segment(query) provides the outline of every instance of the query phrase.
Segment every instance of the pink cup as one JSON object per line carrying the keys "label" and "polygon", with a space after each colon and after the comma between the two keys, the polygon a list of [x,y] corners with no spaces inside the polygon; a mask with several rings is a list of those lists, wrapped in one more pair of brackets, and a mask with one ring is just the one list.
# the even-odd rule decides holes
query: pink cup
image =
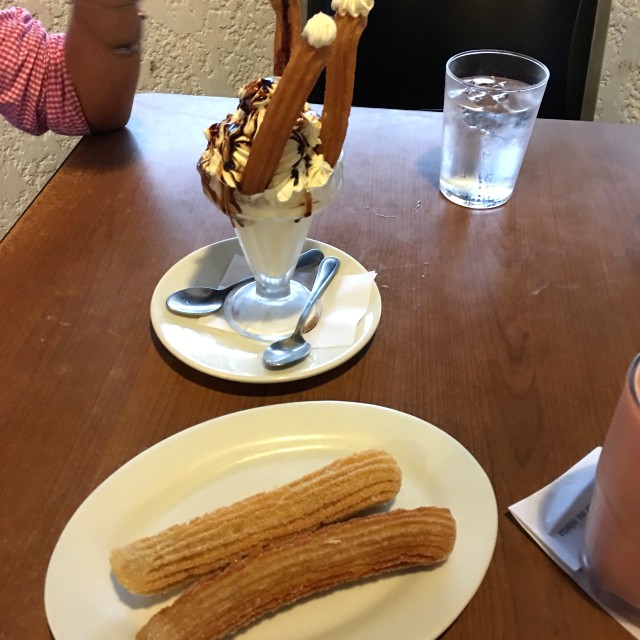
{"label": "pink cup", "polygon": [[615,412],[604,442],[597,470],[595,487],[586,525],[585,538],[585,565],[596,596],[606,605],[625,616],[635,621],[640,618],[640,353],[632,363]]}

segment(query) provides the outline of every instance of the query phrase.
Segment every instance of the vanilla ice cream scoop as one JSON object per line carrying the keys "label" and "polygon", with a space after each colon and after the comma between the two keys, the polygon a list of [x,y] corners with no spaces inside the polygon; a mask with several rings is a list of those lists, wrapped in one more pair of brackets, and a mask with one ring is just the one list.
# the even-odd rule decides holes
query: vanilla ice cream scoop
{"label": "vanilla ice cream scoop", "polygon": [[205,133],[208,143],[198,165],[206,193],[220,209],[232,216],[242,213],[246,215],[260,215],[258,200],[276,205],[290,203],[293,209],[302,205],[307,190],[325,186],[334,170],[315,149],[320,143],[320,117],[306,104],[289,137],[275,173],[266,191],[258,197],[244,195],[239,192],[243,171],[250,153],[253,140],[261,124],[270,100],[278,85],[278,78],[268,77],[251,82],[240,90],[238,108],[221,122],[213,124]]}

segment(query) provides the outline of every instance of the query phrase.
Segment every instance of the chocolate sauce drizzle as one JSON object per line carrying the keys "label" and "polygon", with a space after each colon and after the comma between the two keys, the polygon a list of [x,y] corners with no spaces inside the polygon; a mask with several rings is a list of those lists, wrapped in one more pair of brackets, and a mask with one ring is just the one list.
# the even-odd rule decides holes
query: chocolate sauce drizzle
{"label": "chocolate sauce drizzle", "polygon": [[[202,158],[198,163],[197,168],[200,174],[204,192],[216,206],[230,218],[233,225],[243,226],[241,205],[237,202],[236,195],[242,191],[241,185],[243,166],[237,166],[234,155],[243,145],[250,148],[257,129],[257,119],[251,116],[258,112],[261,104],[269,100],[276,81],[274,77],[265,77],[250,83],[244,87],[240,94],[238,109],[234,114],[229,114],[222,122],[212,124],[209,130],[209,139],[208,150],[217,149],[221,157],[215,176],[210,175],[203,166]],[[306,151],[310,144],[300,129],[296,128],[291,132],[291,138],[296,142],[298,155],[300,159],[291,169],[291,177],[297,187],[300,181],[300,173],[303,163],[306,174],[311,164],[311,157]],[[304,189],[304,214],[297,221],[312,214],[313,210],[313,199],[310,189]],[[217,189],[212,188],[210,180],[217,180]]]}

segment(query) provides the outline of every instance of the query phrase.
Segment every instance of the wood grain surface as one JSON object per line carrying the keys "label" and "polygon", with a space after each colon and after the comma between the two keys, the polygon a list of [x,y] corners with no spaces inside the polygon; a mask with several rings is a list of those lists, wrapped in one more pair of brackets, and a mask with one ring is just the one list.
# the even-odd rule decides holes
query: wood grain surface
{"label": "wood grain surface", "polygon": [[0,637],[9,640],[50,640],[43,602],[44,577],[51,552],[69,517],[94,488],[124,463],[154,443],[199,422],[242,409],[292,401],[339,400],[378,404],[413,414],[442,428],[472,452],[492,480],[499,507],[499,539],[489,571],[476,596],[444,635],[446,639],[626,638],[626,631],[592,602],[523,532],[507,514],[507,507],[552,480],[602,442],[630,361],[640,349],[640,130],[637,126],[538,120],[513,198],[503,208],[477,214],[446,201],[438,192],[441,114],[355,108],[346,144],[344,189],[336,202],[313,223],[311,237],[341,248],[377,275],[384,311],[373,341],[355,358],[335,370],[307,380],[266,386],[228,382],[196,372],[172,357],[156,338],[149,321],[149,302],[156,283],[171,266],[195,249],[233,235],[230,224],[203,196],[195,164],[205,144],[203,129],[233,108],[233,101],[215,98],[140,94],[127,131],[83,140],[0,245],[0,298],[3,308],[0,330],[0,490],[2,497],[0,564]]}

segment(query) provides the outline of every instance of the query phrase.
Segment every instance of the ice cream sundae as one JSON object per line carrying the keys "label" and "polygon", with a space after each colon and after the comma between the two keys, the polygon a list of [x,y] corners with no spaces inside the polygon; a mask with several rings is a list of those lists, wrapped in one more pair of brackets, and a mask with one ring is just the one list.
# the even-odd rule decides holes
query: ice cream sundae
{"label": "ice cream sundae", "polygon": [[205,192],[218,207],[233,218],[238,214],[280,216],[283,203],[292,217],[311,214],[313,207],[309,189],[324,187],[332,174],[332,168],[316,150],[320,143],[320,118],[305,101],[327,62],[336,33],[335,22],[325,14],[318,14],[308,21],[282,77],[261,78],[240,89],[238,109],[221,122],[213,124],[207,131],[208,145],[198,165]]}
{"label": "ice cream sundae", "polygon": [[[342,183],[341,151],[345,139],[352,99],[357,45],[366,24],[373,0],[334,0],[332,6],[337,14],[333,17],[320,13],[309,19],[301,34],[296,31],[300,0],[272,0],[276,15],[274,75],[252,81],[240,90],[238,107],[222,121],[215,123],[206,131],[207,145],[197,165],[205,194],[231,220],[256,282],[232,294],[225,304],[225,317],[240,334],[265,340],[284,336],[291,330],[309,292],[301,284],[290,281],[295,263],[302,249],[313,216],[330,202],[338,192]],[[327,92],[322,118],[311,109],[306,101],[324,68],[327,72]]]}

